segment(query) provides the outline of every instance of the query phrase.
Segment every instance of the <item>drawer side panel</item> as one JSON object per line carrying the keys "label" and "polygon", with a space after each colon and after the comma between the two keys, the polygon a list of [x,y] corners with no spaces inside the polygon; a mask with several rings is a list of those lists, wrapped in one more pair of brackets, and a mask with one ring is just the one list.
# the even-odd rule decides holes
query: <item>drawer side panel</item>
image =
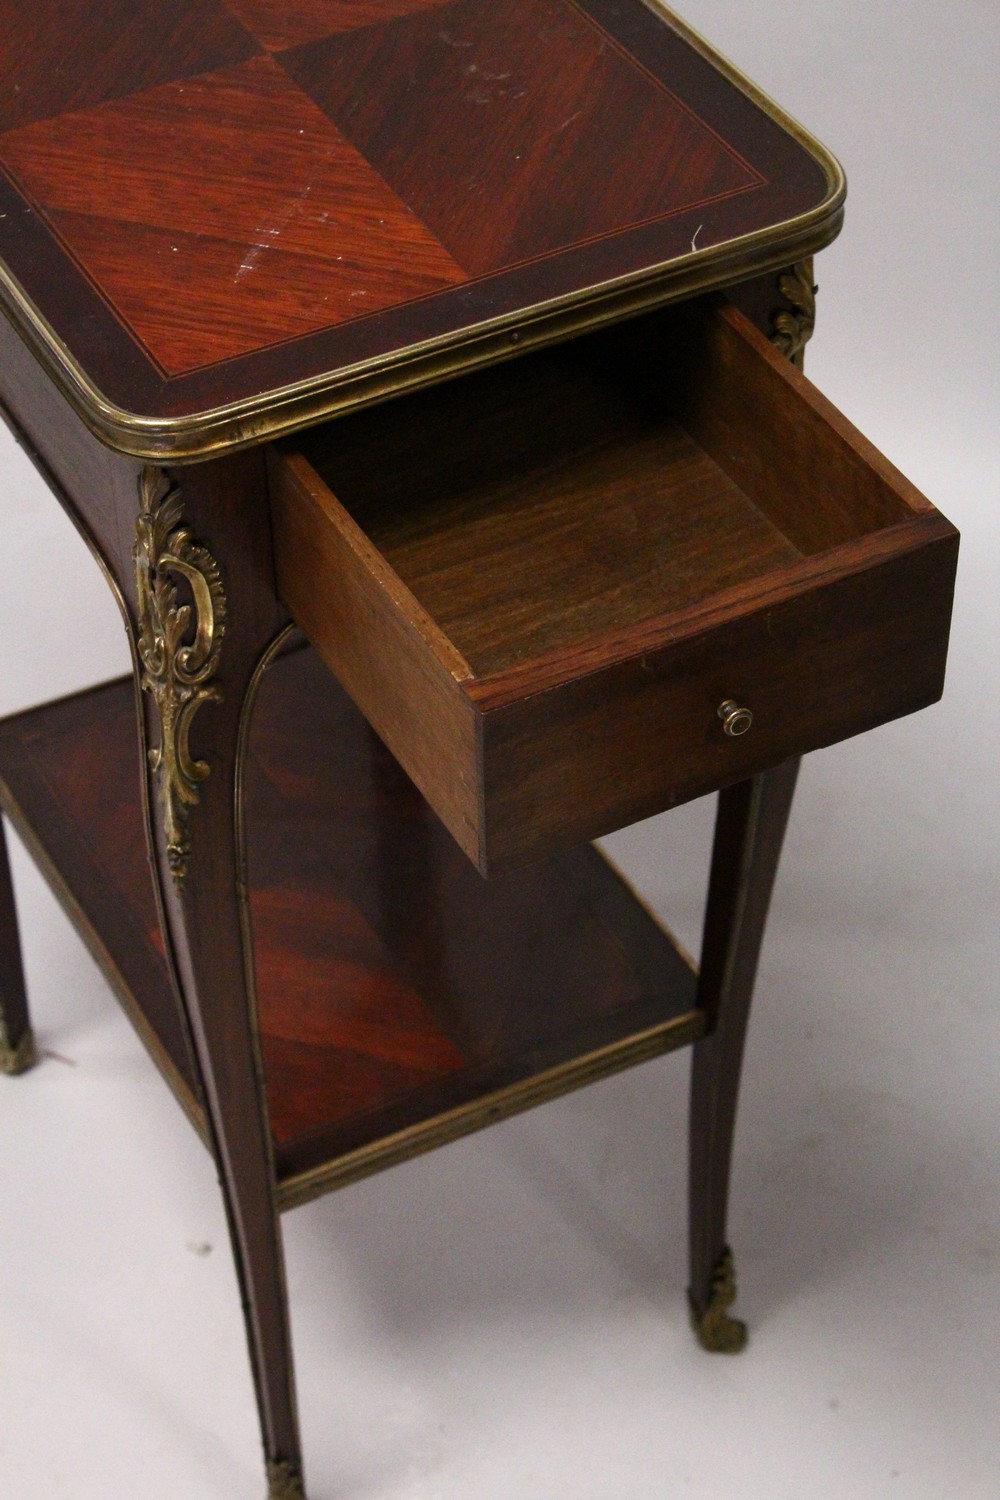
{"label": "drawer side panel", "polygon": [[307,464],[272,451],[270,458],[270,490],[278,590],[299,626],[473,862],[481,859],[477,716],[460,688],[469,668],[381,560]]}

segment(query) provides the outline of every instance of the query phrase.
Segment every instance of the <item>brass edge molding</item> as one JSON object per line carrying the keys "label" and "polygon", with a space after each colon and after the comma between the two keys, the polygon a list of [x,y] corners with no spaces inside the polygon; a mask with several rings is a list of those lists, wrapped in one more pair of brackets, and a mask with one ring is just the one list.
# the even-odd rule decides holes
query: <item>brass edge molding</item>
{"label": "brass edge molding", "polygon": [[699,1343],[706,1351],[714,1353],[739,1353],[745,1348],[747,1341],[747,1328],[745,1322],[729,1317],[728,1310],[735,1302],[737,1294],[734,1260],[731,1249],[725,1246],[713,1271],[708,1303],[704,1309],[700,1309],[689,1291],[689,1302],[692,1325]]}
{"label": "brass edge molding", "polygon": [[118,452],[145,460],[195,461],[274,439],[335,415],[523,353],[530,349],[693,295],[759,276],[818,252],[836,238],[842,223],[847,180],[838,161],[819,141],[705,39],[659,0],[642,1],[815,159],[826,179],[826,194],[817,205],[794,218],[580,291],[335,371],[327,371],[256,397],[180,417],[147,417],[127,411],[104,396],[7,267],[0,261],[0,306],[81,419],[97,437]]}
{"label": "brass edge molding", "polygon": [[824,172],[828,186],[828,202],[842,204],[846,195],[846,179],[840,162],[814,135],[692,25],[669,7],[664,0],[641,0],[645,7],[659,16],[716,70],[745,95],[769,118],[778,125],[811,155]]}
{"label": "brass edge molding", "polygon": [[5,1017],[0,1013],[0,1074],[15,1076],[27,1071],[39,1060],[31,1027],[26,1026],[17,1044],[11,1044]]}
{"label": "brass edge molding", "polygon": [[778,287],[781,294],[792,307],[777,310],[773,316],[774,331],[771,341],[797,368],[803,369],[805,346],[813,335],[816,316],[816,294],[818,289],[813,283],[813,259],[809,257],[798,262],[779,278]]}
{"label": "brass edge molding", "polygon": [[[212,680],[218,668],[226,621],[226,599],[218,566],[207,549],[195,543],[183,517],[181,491],[157,468],[145,467],[139,477],[140,512],[137,520],[134,550],[139,618],[138,654],[142,689],[153,697],[159,722],[160,744],[148,751],[149,764],[158,779],[167,855],[174,886],[181,894],[185,889],[191,851],[188,823],[190,809],[199,803],[199,785],[211,773],[208,763],[192,758],[189,741],[192,720],[203,703],[222,700],[221,690]],[[177,586],[178,578],[185,582],[191,601],[182,603]]]}
{"label": "brass edge molding", "polygon": [[704,1011],[695,1009],[644,1031],[470,1102],[325,1163],[288,1178],[278,1184],[278,1206],[283,1212],[448,1143],[496,1122],[638,1064],[700,1040],[706,1032]]}
{"label": "brass edge molding", "polygon": [[194,462],[274,440],[308,426],[422,386],[433,384],[641,313],[780,269],[798,256],[811,255],[833,242],[842,227],[843,191],[800,217],[585,290],[383,356],[322,374],[267,393],[264,398],[246,400],[176,418],[145,417],[115,405],[100,392],[1,262],[0,287],[9,291],[10,305],[0,306],[78,416],[101,441],[122,454],[149,461]]}
{"label": "brass edge molding", "polygon": [[266,1466],[268,1489],[268,1500],[305,1500],[304,1484],[301,1470],[297,1466],[285,1461],[269,1461]]}

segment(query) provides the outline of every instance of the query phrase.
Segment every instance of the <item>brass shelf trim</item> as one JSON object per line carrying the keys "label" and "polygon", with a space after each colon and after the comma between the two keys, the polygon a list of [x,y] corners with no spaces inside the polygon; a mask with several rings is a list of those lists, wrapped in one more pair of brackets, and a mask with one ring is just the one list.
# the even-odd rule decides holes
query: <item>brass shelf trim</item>
{"label": "brass shelf trim", "polygon": [[277,1206],[283,1212],[422,1154],[547,1101],[666,1053],[693,1044],[706,1034],[705,1011],[696,1008],[642,1032],[552,1068],[349,1153],[277,1183]]}

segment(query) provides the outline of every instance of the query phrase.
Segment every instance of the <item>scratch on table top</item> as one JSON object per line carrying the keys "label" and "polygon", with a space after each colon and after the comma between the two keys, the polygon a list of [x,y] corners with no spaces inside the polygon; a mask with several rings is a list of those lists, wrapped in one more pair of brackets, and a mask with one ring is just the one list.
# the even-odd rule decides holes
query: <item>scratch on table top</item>
{"label": "scratch on table top", "polygon": [[270,227],[260,226],[255,230],[253,243],[249,248],[235,275],[233,285],[237,284],[254,269],[263,252],[273,247],[292,219],[299,211],[312,192],[314,178],[293,199],[288,207]]}

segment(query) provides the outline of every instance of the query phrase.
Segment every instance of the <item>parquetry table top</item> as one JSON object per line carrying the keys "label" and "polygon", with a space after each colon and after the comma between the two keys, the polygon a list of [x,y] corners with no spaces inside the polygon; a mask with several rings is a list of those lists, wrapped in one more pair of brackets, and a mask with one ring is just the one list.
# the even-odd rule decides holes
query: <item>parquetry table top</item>
{"label": "parquetry table top", "polygon": [[691,290],[732,280],[825,244],[838,230],[844,183],[832,159],[664,11],[634,0],[125,0],[0,0],[0,248],[4,308],[88,423],[115,446],[144,455],[196,456],[314,420],[324,413]]}

